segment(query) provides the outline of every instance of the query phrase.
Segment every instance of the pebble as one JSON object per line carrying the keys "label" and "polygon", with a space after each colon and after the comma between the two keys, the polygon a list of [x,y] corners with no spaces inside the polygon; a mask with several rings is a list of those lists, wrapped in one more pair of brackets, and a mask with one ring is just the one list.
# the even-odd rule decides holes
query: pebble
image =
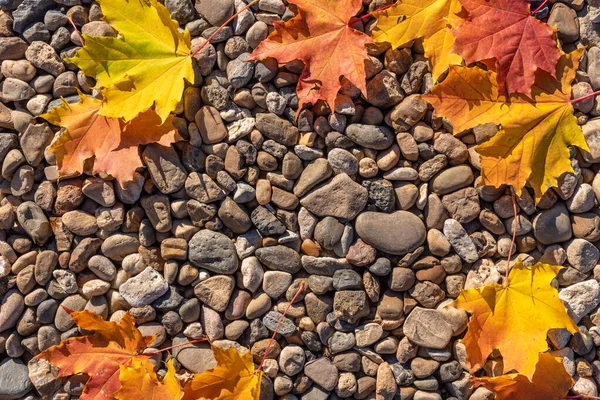
{"label": "pebble", "polygon": [[570,239],[572,235],[572,230],[568,211],[565,206],[561,204],[558,204],[548,210],[541,211],[532,221],[535,238],[541,243],[547,245],[564,242]]}
{"label": "pebble", "polygon": [[581,272],[586,273],[592,270],[596,265],[600,257],[600,251],[591,243],[584,239],[578,239],[576,238],[569,242],[566,247],[567,261],[568,259],[569,264]]}
{"label": "pebble", "polygon": [[29,372],[27,366],[19,358],[7,358],[0,362],[0,398],[5,399],[16,399],[21,398],[27,394],[33,387],[32,383],[29,377]]}
{"label": "pebble", "polygon": [[405,211],[398,211],[391,214],[378,213],[374,212],[364,212],[357,217],[355,229],[360,238],[377,249],[390,254],[401,255],[409,253],[415,250],[425,242],[426,234],[426,230],[422,221],[413,214]]}
{"label": "pebble", "polygon": [[129,279],[119,287],[119,292],[124,299],[133,307],[137,307],[150,304],[167,292],[169,287],[163,276],[151,267],[148,267],[137,275]]}
{"label": "pebble", "polygon": [[196,233],[188,243],[189,249],[189,258],[192,263],[197,266],[217,273],[228,274],[234,273],[238,268],[238,259],[235,247],[229,238],[222,234],[205,229]]}
{"label": "pebble", "polygon": [[194,287],[194,292],[200,301],[216,311],[222,312],[227,308],[234,286],[234,280],[228,276],[214,276],[200,282]]}
{"label": "pebble", "polygon": [[324,389],[330,391],[334,390],[338,380],[338,370],[328,358],[322,357],[305,363],[304,372],[308,378],[309,378]]}
{"label": "pebble", "polygon": [[581,281],[559,291],[559,298],[564,302],[569,314],[576,324],[583,318],[583,317],[600,304],[600,286],[597,281],[593,280]]}
{"label": "pebble", "polygon": [[27,201],[20,204],[17,208],[16,213],[19,223],[36,244],[41,246],[49,239],[52,234],[49,222],[42,209],[36,204],[30,201]]}
{"label": "pebble", "polygon": [[282,349],[279,358],[278,362],[280,370],[290,377],[297,375],[303,371],[306,360],[306,356],[302,347],[295,345],[288,345]]}
{"label": "pebble", "polygon": [[[248,349],[258,365],[280,319],[279,335],[264,364],[263,398],[315,400],[328,398],[393,399],[490,398],[491,392],[470,387],[461,337],[469,316],[445,306],[463,290],[501,282],[514,228],[518,236],[514,249],[529,266],[535,261],[566,266],[557,279],[559,293],[572,317],[582,325],[578,334],[549,332],[550,344],[576,382],[572,393],[594,395],[595,347],[599,344],[595,312],[600,304],[600,286],[596,283],[600,218],[594,210],[600,195],[597,163],[600,159],[598,111],[593,98],[573,105],[591,151],[570,154],[575,174],[567,174],[536,204],[529,187],[517,200],[519,214],[515,219],[509,188],[482,186],[477,146],[499,132],[491,122],[455,136],[447,121],[438,117],[420,94],[429,92],[434,82],[426,62],[409,48],[372,47],[366,65],[366,93],[344,79],[335,105],[320,102],[299,111],[295,87],[303,72],[300,61],[279,66],[276,60],[250,61],[250,54],[280,21],[290,21],[297,9],[283,0],[261,0],[248,10],[243,0],[167,0],[163,2],[180,28],[190,31],[193,49],[206,45],[195,57],[196,79],[186,90],[172,120],[182,138],[172,145],[148,144],[140,149],[143,165],[128,183],[91,171],[86,161],[81,176],[59,173],[57,155],[47,149],[60,132],[57,126],[33,119],[61,103],[58,97],[77,102],[78,92],[93,95],[95,82],[64,60],[73,55],[81,41],[69,24],[69,18],[86,35],[117,37],[117,32],[103,19],[100,6],[87,0],[0,0],[0,54],[3,83],[0,110],[0,173],[0,349],[16,364],[80,331],[64,308],[93,311],[107,320],[119,321],[128,309],[144,334],[158,334],[151,346],[169,346],[204,337],[215,346]],[[597,4],[552,3],[535,16],[548,13],[566,50],[582,46],[588,49],[573,86],[573,98],[600,88],[598,35],[593,28],[600,19]],[[81,396],[82,379],[57,380],[49,366],[34,358],[29,364],[30,377],[41,397]],[[181,374],[203,372],[217,365],[210,345],[205,342],[173,348]],[[209,36],[237,11],[241,13],[207,43]]]}
{"label": "pebble", "polygon": [[382,126],[377,126],[357,124],[351,124],[346,129],[346,134],[354,143],[367,148],[377,150],[384,150],[391,146],[394,140],[393,132],[389,128]]}
{"label": "pebble", "polygon": [[453,219],[447,219],[444,224],[443,232],[457,254],[465,261],[471,263],[477,261],[479,257],[476,246],[460,223]]}
{"label": "pebble", "polygon": [[404,332],[408,339],[420,346],[436,349],[443,349],[449,342],[452,336],[453,331],[451,325],[447,322],[442,313],[436,310],[415,307],[406,319],[404,325]]}

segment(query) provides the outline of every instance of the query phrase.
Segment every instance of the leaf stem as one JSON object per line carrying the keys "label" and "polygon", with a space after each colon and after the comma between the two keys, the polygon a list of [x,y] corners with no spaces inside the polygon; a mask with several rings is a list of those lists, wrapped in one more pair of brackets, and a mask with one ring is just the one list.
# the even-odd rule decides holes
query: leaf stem
{"label": "leaf stem", "polygon": [[144,354],[146,355],[154,355],[175,348],[194,343],[202,342],[208,340],[205,338],[200,338],[202,339],[197,339],[189,341],[175,345],[165,348],[153,352],[147,353]]}
{"label": "leaf stem", "polygon": [[600,90],[594,92],[578,98],[571,100],[571,104],[583,101],[600,94]]}
{"label": "leaf stem", "polygon": [[68,20],[73,27],[79,38],[82,46],[85,46],[85,41],[82,36],[79,30],[76,26],[74,22],[71,17],[72,16],[68,16]]}
{"label": "leaf stem", "polygon": [[203,49],[218,33],[234,19],[240,14],[247,9],[258,2],[260,0],[253,0],[222,24],[221,24],[215,32],[207,38],[205,42],[197,49],[191,54],[191,57],[193,57]]}
{"label": "leaf stem", "polygon": [[535,10],[531,12],[532,17],[533,16],[545,6],[548,2],[548,0],[544,0]]}
{"label": "leaf stem", "polygon": [[511,197],[513,209],[513,216],[514,214],[513,223],[513,233],[511,243],[509,250],[505,276],[505,281],[504,285],[508,287],[508,280],[510,263],[513,253],[513,248],[515,245],[516,240],[517,224],[518,217],[516,200],[514,190],[515,189],[511,188]]}
{"label": "leaf stem", "polygon": [[351,26],[358,22],[366,19],[373,16],[373,13],[385,10],[393,6],[395,4],[393,3],[388,5],[387,5],[380,8],[376,10],[361,17],[355,19],[349,22],[348,26]]}
{"label": "leaf stem", "polygon": [[272,343],[273,343],[278,332],[279,327],[293,303],[294,303],[296,299],[303,290],[305,285],[305,281],[302,281],[297,291],[285,309],[276,326],[272,336],[265,350],[264,354],[258,367],[255,372],[255,374],[262,370],[265,361],[269,353]]}

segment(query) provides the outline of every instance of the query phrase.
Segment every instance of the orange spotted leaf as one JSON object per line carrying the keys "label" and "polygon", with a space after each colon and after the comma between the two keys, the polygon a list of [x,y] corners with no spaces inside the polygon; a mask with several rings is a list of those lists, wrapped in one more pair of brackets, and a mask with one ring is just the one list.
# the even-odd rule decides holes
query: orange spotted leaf
{"label": "orange spotted leaf", "polygon": [[570,375],[565,369],[561,360],[547,353],[542,353],[536,366],[536,370],[531,381],[521,374],[514,373],[495,377],[489,377],[475,378],[474,387],[482,386],[495,393],[495,400],[532,400],[536,399],[553,400],[557,400],[564,399],[573,383],[573,380]]}
{"label": "orange spotted leaf", "polygon": [[369,36],[348,26],[348,22],[360,9],[362,0],[289,0],[288,2],[297,6],[299,14],[287,22],[274,22],[275,30],[263,41],[258,46],[251,55],[251,59],[260,60],[270,57],[276,58],[281,66],[299,60],[304,61],[304,68],[297,85],[297,92],[300,108],[307,103],[314,104],[319,100],[325,100],[333,110],[337,95],[341,87],[341,78],[344,77],[366,94],[365,61],[368,57],[365,45],[372,42]]}
{"label": "orange spotted leaf", "polygon": [[455,40],[454,49],[468,63],[483,61],[497,72],[499,85],[505,85],[509,93],[521,93],[529,96],[535,80],[536,70],[541,69],[556,78],[556,66],[561,55],[554,37],[553,28],[531,15],[529,0],[459,0],[468,14],[467,21],[454,30]]}
{"label": "orange spotted leaf", "polygon": [[127,365],[134,359],[145,359],[149,357],[140,354],[154,338],[142,336],[134,324],[134,319],[127,313],[119,323],[105,321],[100,317],[89,311],[76,312],[67,310],[80,327],[87,330],[96,330],[92,335],[66,339],[58,345],[53,346],[36,356],[47,361],[59,368],[59,376],[63,377],[83,373],[89,376],[80,399],[85,400],[109,400],[120,387],[119,374],[121,365]]}
{"label": "orange spotted leaf", "polygon": [[133,180],[135,170],[143,165],[138,153],[138,146],[155,142],[167,146],[180,138],[173,124],[173,116],[168,116],[164,124],[161,124],[161,119],[153,110],[149,110],[139,115],[127,124],[122,120],[101,116],[99,112],[103,101],[80,94],[80,102],[72,104],[64,103],[41,116],[52,123],[66,129],[49,149],[56,155],[60,176],[71,176],[81,174],[84,170],[84,164],[89,160],[93,160],[93,173],[105,172],[121,182]]}

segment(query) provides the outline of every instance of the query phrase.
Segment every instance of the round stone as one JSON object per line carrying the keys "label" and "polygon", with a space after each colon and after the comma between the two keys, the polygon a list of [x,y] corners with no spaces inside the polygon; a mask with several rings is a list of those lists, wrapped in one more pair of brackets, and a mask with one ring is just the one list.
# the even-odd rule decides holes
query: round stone
{"label": "round stone", "polygon": [[550,209],[541,212],[533,219],[533,228],[536,239],[541,243],[545,245],[564,242],[570,239],[572,235],[572,230],[569,213],[564,204],[560,203]]}
{"label": "round stone", "polygon": [[235,247],[233,243],[228,237],[223,234],[209,230],[201,230],[195,234],[189,242],[189,258],[192,263],[197,266],[217,273],[226,274],[233,274],[238,268],[238,259]]}
{"label": "round stone", "polygon": [[362,240],[379,250],[391,254],[398,255],[402,255],[413,251],[423,244],[426,238],[426,231],[424,223],[416,216],[410,212],[402,211],[397,211],[390,214],[374,212],[365,212],[359,215],[356,221],[355,227],[358,235]]}

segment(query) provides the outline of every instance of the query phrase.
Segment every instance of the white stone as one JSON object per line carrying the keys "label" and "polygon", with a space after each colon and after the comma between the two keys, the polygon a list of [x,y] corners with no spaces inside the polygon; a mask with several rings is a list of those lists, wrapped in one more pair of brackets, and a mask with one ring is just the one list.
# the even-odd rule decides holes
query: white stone
{"label": "white stone", "polygon": [[147,267],[143,272],[128,280],[119,287],[119,292],[124,299],[133,307],[137,307],[150,304],[168,291],[169,285],[160,273],[151,267]]}
{"label": "white stone", "polygon": [[583,282],[577,283],[559,291],[559,298],[564,302],[569,314],[573,319],[575,323],[577,323],[600,303],[600,286],[596,280],[592,279]]}

